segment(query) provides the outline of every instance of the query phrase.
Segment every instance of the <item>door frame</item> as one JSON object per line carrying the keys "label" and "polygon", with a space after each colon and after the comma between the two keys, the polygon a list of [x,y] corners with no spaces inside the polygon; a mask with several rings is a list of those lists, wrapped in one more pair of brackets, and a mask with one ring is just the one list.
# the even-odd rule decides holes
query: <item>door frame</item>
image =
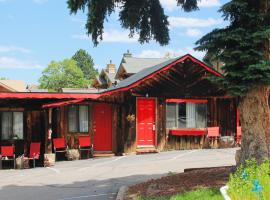
{"label": "door frame", "polygon": [[[113,105],[108,103],[98,102],[96,102],[92,104],[92,125],[93,131],[94,135],[93,133],[93,138],[94,152],[101,153],[109,153],[113,152],[114,148],[113,143],[114,145],[113,132]],[[94,117],[95,117],[94,114],[95,116],[94,111],[95,113],[94,108],[95,110],[94,106],[98,104],[105,104],[110,106],[111,112],[111,117],[110,115],[111,119],[111,150],[107,151],[95,151],[95,147],[94,140],[96,132],[95,130],[94,132],[94,122],[96,121]]]}
{"label": "door frame", "polygon": [[[157,119],[157,98],[155,97],[136,97],[136,139],[135,137],[136,141],[136,148],[145,147],[156,147],[157,145],[157,122],[158,124]],[[155,138],[154,145],[139,145],[137,144],[138,130],[138,100],[140,99],[151,99],[155,101],[155,129],[154,133],[155,135],[154,140]]]}

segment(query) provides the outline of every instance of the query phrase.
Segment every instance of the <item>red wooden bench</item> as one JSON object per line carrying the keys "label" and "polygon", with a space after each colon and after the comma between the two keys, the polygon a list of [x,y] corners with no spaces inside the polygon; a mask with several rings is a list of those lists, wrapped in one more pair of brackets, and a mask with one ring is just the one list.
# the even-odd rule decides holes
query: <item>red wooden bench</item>
{"label": "red wooden bench", "polygon": [[79,139],[79,145],[80,159],[81,157],[81,151],[88,151],[88,157],[89,159],[89,155],[90,153],[92,157],[93,149],[93,145],[91,144],[91,140],[90,136],[80,136]]}
{"label": "red wooden bench", "polygon": [[30,145],[30,149],[29,158],[27,159],[32,160],[33,160],[33,166],[35,169],[35,161],[39,159],[40,153],[40,142],[32,142]]}
{"label": "red wooden bench", "polygon": [[13,166],[15,170],[15,159],[14,146],[1,146],[0,158],[1,160],[0,167],[2,170],[2,162],[5,161],[13,161]]}
{"label": "red wooden bench", "polygon": [[53,140],[54,150],[55,154],[60,153],[66,153],[68,148],[68,146],[67,146],[64,138],[54,138]]}

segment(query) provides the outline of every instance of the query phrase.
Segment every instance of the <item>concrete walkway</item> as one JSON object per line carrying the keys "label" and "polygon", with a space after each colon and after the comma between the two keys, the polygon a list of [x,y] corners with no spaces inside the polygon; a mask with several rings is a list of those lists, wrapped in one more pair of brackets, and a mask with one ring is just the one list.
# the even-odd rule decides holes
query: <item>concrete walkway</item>
{"label": "concrete walkway", "polygon": [[95,200],[115,199],[119,187],[123,185],[130,185],[150,179],[160,177],[172,172],[183,172],[184,169],[189,168],[227,166],[235,164],[234,157],[236,149],[193,150],[163,152],[158,154],[136,155],[117,157],[94,159],[75,161],[71,161],[57,162],[56,166],[49,168],[38,168],[26,170],[4,170],[0,171],[0,200],[27,200],[31,199],[46,200],[70,200],[75,199],[84,200],[88,199]]}

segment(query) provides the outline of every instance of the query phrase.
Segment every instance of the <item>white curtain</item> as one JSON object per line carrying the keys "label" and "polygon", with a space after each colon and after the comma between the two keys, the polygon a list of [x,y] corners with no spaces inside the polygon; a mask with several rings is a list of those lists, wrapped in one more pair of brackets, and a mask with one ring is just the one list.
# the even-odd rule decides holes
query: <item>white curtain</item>
{"label": "white curtain", "polygon": [[89,122],[88,115],[88,106],[86,105],[82,105],[80,106],[79,107],[79,125],[80,129],[79,132],[88,132],[88,120]]}
{"label": "white curtain", "polygon": [[194,103],[186,103],[186,116],[187,120],[186,127],[189,128],[195,128],[196,126],[196,107]]}
{"label": "white curtain", "polygon": [[2,112],[2,131],[1,129],[2,135],[2,140],[12,139],[12,112]]}
{"label": "white curtain", "polygon": [[76,132],[78,131],[77,126],[77,119],[76,115],[77,111],[77,107],[73,105],[71,105],[70,107],[69,105],[68,120],[69,132]]}
{"label": "white curtain", "polygon": [[14,112],[13,115],[13,133],[15,137],[15,134],[18,138],[19,139],[23,139],[23,112]]}
{"label": "white curtain", "polygon": [[166,112],[166,127],[169,128],[176,128],[177,126],[177,104],[175,103],[167,103]]}

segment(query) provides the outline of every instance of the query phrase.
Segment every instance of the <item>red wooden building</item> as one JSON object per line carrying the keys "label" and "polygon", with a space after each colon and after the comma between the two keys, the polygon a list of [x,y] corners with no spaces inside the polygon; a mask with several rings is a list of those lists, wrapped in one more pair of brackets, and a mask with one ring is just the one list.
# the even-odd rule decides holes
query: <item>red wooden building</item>
{"label": "red wooden building", "polygon": [[149,66],[142,68],[134,74],[127,72],[128,66],[115,74],[123,79],[115,85],[105,90],[87,92],[72,90],[64,93],[28,92],[23,93],[13,92],[0,92],[0,122],[1,128],[0,141],[1,145],[14,144],[16,148],[16,155],[26,154],[29,152],[29,146],[32,141],[41,141],[41,153],[49,153],[53,150],[48,137],[48,129],[52,127],[52,138],[63,137],[70,148],[78,148],[78,137],[82,135],[90,135],[95,152],[129,153],[143,150],[158,151],[173,149],[189,149],[209,147],[207,137],[207,127],[219,127],[219,136],[236,136],[237,126],[237,101],[226,94],[226,92],[210,81],[207,77],[223,75],[190,55],[186,55],[178,58],[162,60],[161,63],[150,65],[147,60]]}

